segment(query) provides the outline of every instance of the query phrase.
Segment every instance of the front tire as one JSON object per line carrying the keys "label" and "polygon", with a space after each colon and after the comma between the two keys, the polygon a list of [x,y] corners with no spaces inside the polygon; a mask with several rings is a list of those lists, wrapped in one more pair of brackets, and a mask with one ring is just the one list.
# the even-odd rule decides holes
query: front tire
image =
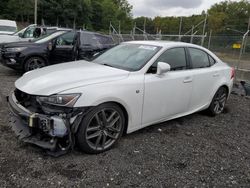
{"label": "front tire", "polygon": [[24,71],[26,72],[37,69],[41,68],[46,66],[46,62],[43,58],[39,57],[31,57],[27,59],[24,64]]}
{"label": "front tire", "polygon": [[213,98],[213,99],[208,109],[208,111],[211,116],[215,116],[222,113],[225,107],[226,102],[228,94],[227,89],[224,87],[219,88],[218,90]]}
{"label": "front tire", "polygon": [[83,119],[76,135],[77,143],[79,148],[84,152],[94,154],[101,153],[110,149],[115,145],[121,136],[123,132],[125,125],[125,117],[122,110],[119,106],[113,103],[106,103],[96,107],[87,114]]}

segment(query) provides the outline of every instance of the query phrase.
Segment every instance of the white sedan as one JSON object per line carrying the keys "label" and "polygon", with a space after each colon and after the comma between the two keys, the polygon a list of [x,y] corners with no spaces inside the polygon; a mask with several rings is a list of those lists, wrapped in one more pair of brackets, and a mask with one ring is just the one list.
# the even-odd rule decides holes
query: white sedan
{"label": "white sedan", "polygon": [[208,50],[196,45],[178,42],[148,41],[135,41],[123,43],[113,48],[96,58],[93,62],[81,61],[55,65],[29,72],[25,74],[15,82],[16,89],[8,98],[10,108],[13,115],[11,119],[11,126],[18,136],[25,142],[32,143],[44,148],[51,153],[61,154],[70,150],[77,144],[80,149],[88,153],[99,153],[110,149],[124,133],[130,133],[150,125],[187,115],[203,110],[207,110],[212,115],[220,114],[223,110],[227,99],[232,89],[234,77],[234,69],[221,61],[218,57]]}

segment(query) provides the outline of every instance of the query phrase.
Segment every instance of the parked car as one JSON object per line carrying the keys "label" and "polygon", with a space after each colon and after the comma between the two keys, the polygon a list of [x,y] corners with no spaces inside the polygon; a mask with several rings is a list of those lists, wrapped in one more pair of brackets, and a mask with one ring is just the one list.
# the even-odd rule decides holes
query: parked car
{"label": "parked car", "polygon": [[184,116],[206,109],[213,115],[221,114],[232,89],[234,77],[234,70],[222,61],[218,57],[208,50],[199,46],[180,42],[138,41],[123,43],[109,50],[101,55],[92,62],[82,61],[51,66],[28,72],[15,82],[16,89],[8,98],[10,108],[13,114],[11,121],[11,126],[18,136],[25,142],[34,144],[50,151],[57,152],[67,151],[74,146],[75,140],[80,149],[88,153],[99,153],[110,149],[119,139],[123,133],[131,133],[137,130],[153,124]]}
{"label": "parked car", "polygon": [[63,30],[70,30],[72,29],[64,28],[54,27],[38,26],[35,24],[33,24],[21,30],[10,35],[0,35],[0,46],[4,45],[3,44],[15,42],[28,41],[35,39],[33,38],[38,38],[44,36],[42,35],[47,35],[52,33],[56,31]]}
{"label": "parked car", "polygon": [[17,25],[15,21],[10,20],[6,20],[0,19],[0,35],[7,35],[15,33],[17,30]]}
{"label": "parked car", "polygon": [[13,43],[7,44],[2,47],[2,58],[1,62],[5,65],[11,68],[25,71],[25,72],[39,68],[49,65],[81,59],[91,60],[91,59],[96,53],[104,51],[110,48],[114,45],[112,38],[108,36],[103,35],[96,33],[85,31],[57,31],[50,35],[47,35],[32,42],[25,42]]}

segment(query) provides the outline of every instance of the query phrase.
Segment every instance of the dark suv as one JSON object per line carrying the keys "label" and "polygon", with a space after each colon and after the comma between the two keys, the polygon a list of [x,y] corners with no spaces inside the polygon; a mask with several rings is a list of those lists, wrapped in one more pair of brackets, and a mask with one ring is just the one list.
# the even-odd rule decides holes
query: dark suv
{"label": "dark suv", "polygon": [[102,52],[114,46],[114,43],[112,38],[108,36],[97,33],[86,31],[58,31],[48,35],[46,35],[38,39],[36,39],[31,42],[20,42],[7,44],[2,47],[0,56],[0,61],[4,65],[14,69],[21,70],[25,71],[25,72],[39,68],[49,65],[83,59],[88,60],[92,60],[95,54]]}

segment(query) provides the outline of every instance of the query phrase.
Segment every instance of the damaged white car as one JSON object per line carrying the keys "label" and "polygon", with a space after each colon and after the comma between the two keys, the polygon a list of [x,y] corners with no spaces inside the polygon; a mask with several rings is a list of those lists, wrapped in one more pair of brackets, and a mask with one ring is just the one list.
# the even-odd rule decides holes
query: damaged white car
{"label": "damaged white car", "polygon": [[195,45],[178,42],[139,41],[120,44],[96,58],[93,62],[80,61],[51,66],[26,73],[15,82],[16,89],[8,98],[11,114],[11,125],[20,139],[26,142],[35,144],[45,149],[51,153],[61,154],[67,152],[76,145],[86,153],[99,153],[110,149],[119,139],[123,133],[129,133],[150,125],[190,114],[202,110],[208,110],[213,116],[222,112],[233,85],[234,75],[234,70],[205,48]]}

